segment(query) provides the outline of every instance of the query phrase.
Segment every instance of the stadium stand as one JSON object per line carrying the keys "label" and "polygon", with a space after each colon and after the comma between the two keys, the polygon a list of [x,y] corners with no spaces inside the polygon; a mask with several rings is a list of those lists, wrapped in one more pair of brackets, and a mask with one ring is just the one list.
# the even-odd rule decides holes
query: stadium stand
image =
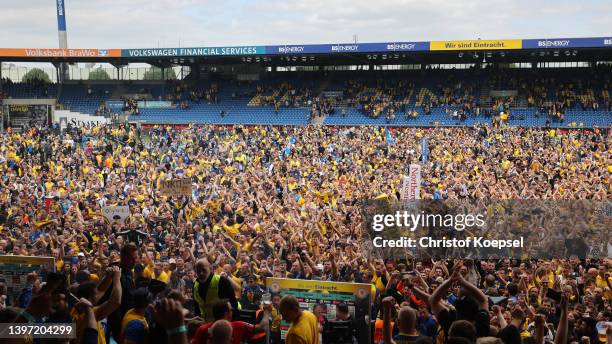
{"label": "stadium stand", "polygon": [[225,80],[209,81],[182,81],[96,84],[74,83],[64,84],[61,90],[54,84],[43,87],[30,84],[12,83],[4,86],[4,92],[11,98],[53,98],[60,94],[58,100],[66,109],[87,114],[104,114],[120,111],[118,103],[133,95],[140,99],[172,101],[170,108],[138,108],[138,114],[131,113],[130,119],[152,124],[182,124],[191,123],[304,125],[318,117],[323,124],[348,126],[359,125],[416,126],[453,125],[470,125],[490,123],[503,112],[507,118],[500,119],[510,125],[523,126],[580,127],[607,126],[612,108],[610,94],[610,68],[601,68],[533,71],[527,70],[435,70],[379,72],[336,72],[333,76],[317,73],[288,80],[282,75],[258,81],[242,82]]}

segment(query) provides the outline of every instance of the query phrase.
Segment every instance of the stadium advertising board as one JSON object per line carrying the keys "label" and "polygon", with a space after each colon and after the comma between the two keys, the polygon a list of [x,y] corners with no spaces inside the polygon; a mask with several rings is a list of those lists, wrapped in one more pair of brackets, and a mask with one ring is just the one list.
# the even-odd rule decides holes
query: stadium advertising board
{"label": "stadium advertising board", "polygon": [[[138,108],[145,109],[145,108],[158,109],[170,108],[174,108],[174,107],[171,101],[159,101],[147,100],[137,101],[138,105]],[[122,103],[121,106],[123,105]]]}
{"label": "stadium advertising board", "polygon": [[432,41],[430,44],[430,50],[435,51],[469,50],[495,50],[518,49],[522,49],[522,40],[513,39],[515,40],[470,40],[448,41]]}
{"label": "stadium advertising board", "polygon": [[[370,308],[373,301],[372,288],[371,284],[335,282],[278,278],[266,278],[266,284],[270,292],[283,296],[288,295],[293,295],[298,301],[302,310],[307,310],[312,312],[315,304],[322,304],[326,305],[325,317],[329,320],[333,320],[336,316],[336,306],[341,303],[347,304],[350,312],[354,319],[362,320],[371,313]],[[290,324],[285,321],[281,321],[281,337],[284,339]],[[368,338],[370,329],[370,326],[363,326],[359,334],[360,338]]]}
{"label": "stadium advertising board", "polygon": [[90,127],[97,126],[103,124],[109,123],[111,121],[109,119],[102,116],[96,116],[85,114],[78,113],[67,110],[56,110],[53,114],[53,121],[61,124],[63,128],[69,124],[74,127]]}
{"label": "stadium advertising board", "polygon": [[57,58],[96,58],[119,57],[121,56],[121,49],[54,49],[32,48],[0,48],[0,57],[21,57],[38,58],[42,57]]}
{"label": "stadium advertising board", "polygon": [[60,58],[111,58],[115,57],[132,58],[198,57],[207,56],[242,56],[267,55],[320,54],[355,53],[384,53],[427,51],[492,50],[535,49],[544,48],[599,48],[612,47],[612,37],[593,37],[589,38],[561,38],[493,40],[464,40],[413,42],[352,43],[334,44],[279,45],[265,46],[246,46],[171,48],[123,49],[56,49],[34,48],[0,48],[0,57]]}
{"label": "stadium advertising board", "polygon": [[381,52],[379,53],[388,52],[425,51],[429,50],[429,42],[390,42],[386,43],[381,43],[327,44],[305,45],[278,45],[266,47],[266,54],[273,55],[310,54],[354,53]]}
{"label": "stadium advertising board", "polygon": [[602,47],[612,47],[612,37],[599,37],[595,38],[557,38],[535,39],[531,39],[523,40],[523,49],[537,49],[548,48],[552,49],[567,48],[579,48]]}
{"label": "stadium advertising board", "polygon": [[171,57],[211,56],[231,56],[254,55],[261,55],[266,53],[266,48],[263,46],[235,46],[233,47],[205,47],[183,48],[161,48],[139,49],[123,49],[121,54],[123,57],[140,58]]}
{"label": "stadium advertising board", "polygon": [[0,255],[0,283],[4,283],[7,288],[7,294],[11,303],[17,299],[21,291],[26,285],[26,278],[28,273],[36,272],[45,279],[46,273],[55,271],[55,261],[53,257],[14,256]]}

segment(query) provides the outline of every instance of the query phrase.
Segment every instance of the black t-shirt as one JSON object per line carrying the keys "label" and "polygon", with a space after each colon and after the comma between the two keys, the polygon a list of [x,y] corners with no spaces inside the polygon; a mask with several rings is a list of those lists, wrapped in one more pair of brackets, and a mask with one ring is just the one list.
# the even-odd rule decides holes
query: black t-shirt
{"label": "black t-shirt", "polygon": [[[135,289],[135,284],[131,270],[127,269],[122,269],[120,281],[122,292],[121,306],[113,312],[108,318],[109,329],[115,338],[118,338],[121,328],[121,321],[129,309],[133,308],[134,301],[133,298],[132,293]],[[99,304],[109,299],[113,287],[111,286],[99,302]]]}
{"label": "black t-shirt", "polygon": [[400,333],[393,337],[393,341],[397,344],[409,344],[416,343],[418,340],[423,339],[428,339],[430,338],[419,335],[412,335],[402,334]]}
{"label": "black t-shirt", "polygon": [[[474,321],[475,328],[476,326],[477,337],[484,337],[489,336],[490,324],[488,311],[484,309],[480,309],[475,316]],[[449,337],[448,336],[450,327],[454,321],[459,320],[465,320],[458,318],[456,310],[442,310],[438,316],[438,321],[440,325],[444,330],[445,336]]]}
{"label": "black t-shirt", "polygon": [[498,333],[498,338],[502,339],[505,344],[521,344],[522,340],[520,335],[520,331],[513,325],[508,325]]}

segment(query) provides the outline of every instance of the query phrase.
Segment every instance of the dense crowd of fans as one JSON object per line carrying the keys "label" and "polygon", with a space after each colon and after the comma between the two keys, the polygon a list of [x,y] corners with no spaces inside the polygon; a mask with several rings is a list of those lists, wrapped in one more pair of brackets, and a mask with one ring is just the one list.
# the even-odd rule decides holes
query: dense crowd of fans
{"label": "dense crowd of fans", "polygon": [[310,87],[297,87],[288,82],[284,82],[277,85],[269,84],[256,86],[256,96],[262,106],[270,106],[276,109],[277,112],[281,108],[308,107],[314,106],[312,105],[319,101]]}
{"label": "dense crowd of fans", "polygon": [[138,99],[129,97],[125,97],[121,100],[123,100],[123,104],[122,111],[127,112],[138,115],[139,114]]}
{"label": "dense crowd of fans", "polygon": [[98,116],[105,116],[110,114],[111,113],[111,109],[108,106],[106,102],[102,102],[98,107],[96,110],[95,115]]}
{"label": "dense crowd of fans", "polygon": [[[380,128],[272,127],[190,127],[181,131],[156,126],[146,135],[131,127],[104,126],[89,128],[32,128],[20,133],[9,130],[0,134],[0,254],[55,257],[58,274],[28,275],[28,284],[18,298],[3,298],[2,322],[76,322],[79,342],[102,343],[112,336],[119,343],[171,342],[224,343],[229,334],[235,342],[260,339],[267,326],[274,343],[279,341],[281,316],[294,324],[286,343],[318,343],[319,331],[324,331],[325,319],[296,308],[297,300],[272,294],[270,303],[263,303],[268,277],[372,283],[374,331],[373,342],[419,343],[534,342],[598,342],[598,331],[611,318],[612,242],[607,233],[588,242],[599,256],[580,259],[562,251],[557,259],[529,257],[468,260],[377,259],[363,248],[361,201],[367,199],[398,200],[406,165],[421,161],[421,138],[429,141],[428,161],[422,164],[422,199],[533,199],[610,201],[612,163],[609,132],[599,129],[569,132],[505,127],[493,128],[398,129],[392,132],[395,143],[390,144]],[[192,182],[192,196],[161,194],[161,180],[188,177]],[[104,219],[101,208],[110,205],[128,205],[131,211],[125,221]],[[232,322],[239,308],[261,310],[254,324]],[[216,277],[219,299],[213,302],[201,294]],[[306,324],[318,322],[313,335]],[[536,233],[541,238],[552,237],[554,233]]]}
{"label": "dense crowd of fans", "polygon": [[384,116],[389,123],[394,120],[399,112],[405,113],[407,105],[415,84],[403,81],[387,82],[379,80],[369,83],[362,82],[354,80],[350,80],[345,83],[343,90],[343,100],[347,106],[355,107],[363,114],[369,117],[376,118]]}

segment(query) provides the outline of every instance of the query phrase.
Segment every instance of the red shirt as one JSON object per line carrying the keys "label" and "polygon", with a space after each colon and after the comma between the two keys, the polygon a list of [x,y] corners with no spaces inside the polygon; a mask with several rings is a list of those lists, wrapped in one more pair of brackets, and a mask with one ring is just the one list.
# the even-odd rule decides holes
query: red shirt
{"label": "red shirt", "polygon": [[[240,342],[250,339],[253,334],[254,326],[245,322],[241,321],[234,321],[230,322],[232,327],[232,344],[240,344]],[[208,331],[213,323],[207,323],[200,326],[197,330],[194,336],[191,341],[191,344],[206,344],[208,337]]]}

